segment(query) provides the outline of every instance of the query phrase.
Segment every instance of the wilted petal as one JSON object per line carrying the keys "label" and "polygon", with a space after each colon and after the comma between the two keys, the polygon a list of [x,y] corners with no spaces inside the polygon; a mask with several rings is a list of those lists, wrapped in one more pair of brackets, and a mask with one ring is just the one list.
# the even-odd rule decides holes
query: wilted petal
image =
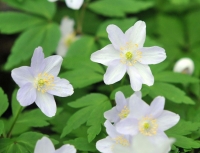
{"label": "wilted petal", "polygon": [[53,95],[59,96],[60,97],[64,97],[72,95],[74,92],[72,85],[70,84],[68,80],[64,79],[59,79],[61,78],[57,77],[54,79],[54,86],[52,90],[48,90],[48,94],[49,93]]}
{"label": "wilted petal", "polygon": [[17,99],[19,102],[21,106],[27,106],[33,103],[36,99],[36,90],[32,84],[33,83],[28,83],[26,84],[21,87],[20,88],[17,93]]}
{"label": "wilted petal", "polygon": [[108,45],[106,46],[100,50],[95,52],[91,55],[91,60],[94,62],[100,63],[107,66],[109,63],[117,59],[120,59],[120,55],[119,51],[118,51],[115,49],[114,48],[112,45]]}
{"label": "wilted petal", "polygon": [[53,95],[46,93],[37,92],[36,104],[46,116],[51,117],[55,116],[56,112],[56,105]]}
{"label": "wilted petal", "polygon": [[122,79],[126,72],[126,65],[123,64],[119,61],[121,60],[116,60],[114,61],[109,64],[105,74],[104,75],[104,80],[105,84],[110,85],[108,84],[112,84],[116,82],[117,82]]}
{"label": "wilted petal", "polygon": [[85,0],[65,0],[66,3],[69,8],[76,10],[80,9],[80,8],[82,5],[84,1]]}
{"label": "wilted petal", "polygon": [[146,37],[146,26],[145,22],[141,21],[137,21],[134,25],[135,26],[130,27],[125,33],[125,34],[128,39],[128,41],[132,42],[134,44],[138,44],[139,48],[142,47],[143,47],[144,42]]}
{"label": "wilted petal", "polygon": [[138,91],[141,90],[142,86],[142,79],[140,75],[139,76],[137,69],[132,66],[133,67],[129,67],[127,68],[127,72],[128,74],[130,79],[131,87],[134,91]]}
{"label": "wilted petal", "polygon": [[55,153],[55,149],[53,144],[49,138],[45,137],[43,137],[43,138],[37,141],[34,151],[34,153]]}
{"label": "wilted petal", "polygon": [[119,92],[116,92],[115,97],[116,105],[116,109],[119,111],[121,111],[124,107],[125,106],[127,105],[127,101],[124,95],[121,91],[117,91]]}
{"label": "wilted petal", "polygon": [[141,57],[143,58],[140,59],[140,63],[145,64],[156,64],[161,62],[165,60],[166,58],[166,54],[164,49],[160,47],[156,46],[152,47],[144,47],[139,49],[142,53]]}
{"label": "wilted petal", "polygon": [[57,55],[53,55],[53,56],[48,57],[44,59],[45,67],[43,71],[44,72],[51,74],[55,76],[57,76],[60,70],[61,64],[62,64],[62,60],[63,60],[61,56]]}
{"label": "wilted petal", "polygon": [[20,87],[24,86],[25,84],[33,82],[34,79],[31,73],[31,71],[30,67],[26,66],[21,66],[23,67],[16,68],[11,71],[11,75],[13,79],[16,83]]}
{"label": "wilted petal", "polygon": [[60,148],[55,151],[55,153],[76,153],[76,150],[74,146],[72,145],[67,144],[65,145],[64,145]]}
{"label": "wilted petal", "polygon": [[117,107],[113,107],[112,109],[105,112],[104,113],[104,117],[111,122],[117,122],[119,119],[118,112],[116,108]]}
{"label": "wilted petal", "polygon": [[120,47],[126,46],[125,45],[127,41],[125,34],[122,32],[120,28],[115,25],[111,24],[113,25],[108,25],[107,30],[106,28],[108,35],[108,37],[112,43],[112,45],[113,45],[115,49],[120,50]]}
{"label": "wilted petal", "polygon": [[142,79],[143,84],[145,84],[149,86],[152,86],[154,82],[154,78],[150,69],[148,65],[144,65],[139,63],[136,63],[134,66],[137,70]]}
{"label": "wilted petal", "polygon": [[161,115],[157,118],[158,128],[160,131],[164,131],[172,127],[177,124],[180,119],[180,116],[179,115],[169,111],[164,110]]}
{"label": "wilted petal", "polygon": [[103,139],[102,139],[98,141],[97,140],[96,146],[97,150],[103,153],[113,153],[112,150],[114,143],[115,142],[111,139],[113,138],[107,137]]}

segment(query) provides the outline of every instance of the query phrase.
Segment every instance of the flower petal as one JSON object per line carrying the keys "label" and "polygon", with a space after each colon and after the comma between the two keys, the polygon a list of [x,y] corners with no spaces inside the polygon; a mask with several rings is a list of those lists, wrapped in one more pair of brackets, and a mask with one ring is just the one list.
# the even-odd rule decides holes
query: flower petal
{"label": "flower petal", "polygon": [[44,55],[42,47],[37,47],[34,51],[31,61],[31,70],[34,75],[37,75],[38,74],[44,69],[45,65],[43,62],[44,62]]}
{"label": "flower petal", "polygon": [[127,105],[127,101],[124,95],[121,91],[117,91],[119,92],[116,92],[115,96],[116,106],[117,111],[119,111],[120,112],[124,107],[125,106]]}
{"label": "flower petal", "polygon": [[85,0],[65,0],[67,6],[72,9],[76,10],[80,9],[80,8],[82,5],[84,1]]}
{"label": "flower petal", "polygon": [[130,79],[131,87],[134,91],[138,91],[141,90],[142,84],[142,79],[140,75],[139,76],[138,72],[135,67],[131,66],[133,67],[129,67],[127,68],[127,72],[128,74]]}
{"label": "flower petal", "polygon": [[105,137],[107,138],[102,139],[98,141],[97,140],[96,146],[97,150],[101,152],[102,153],[113,153],[112,150],[112,146],[116,143],[109,137]]}
{"label": "flower petal", "polygon": [[62,60],[63,60],[61,56],[57,55],[53,55],[53,56],[48,57],[44,59],[45,67],[43,71],[44,72],[51,74],[55,76],[57,76],[60,70],[61,64],[62,64]]}
{"label": "flower petal", "polygon": [[74,31],[74,27],[75,23],[74,20],[67,17],[64,17],[61,22],[60,28],[62,36],[66,36],[65,37],[70,34]]}
{"label": "flower petal", "polygon": [[36,90],[32,84],[33,83],[28,83],[23,86],[21,87],[20,88],[17,93],[17,99],[19,102],[21,106],[27,106],[33,103],[36,99]]}
{"label": "flower petal", "polygon": [[56,112],[56,105],[53,95],[46,93],[37,92],[37,97],[35,102],[36,104],[46,116],[51,117],[55,116]]}
{"label": "flower petal", "polygon": [[67,144],[65,145],[64,145],[60,148],[55,151],[54,153],[76,153],[76,150],[74,146],[72,145]]}
{"label": "flower petal", "polygon": [[42,139],[38,140],[35,147],[34,152],[35,153],[54,153],[55,151],[54,145],[53,144],[50,139],[46,137],[42,137]]}
{"label": "flower petal", "polygon": [[91,56],[91,60],[94,62],[100,63],[104,65],[108,66],[109,63],[117,59],[120,59],[120,55],[119,50],[118,52],[115,48],[114,50],[113,44],[112,46],[111,44],[106,46],[105,47],[98,51],[94,52]]}
{"label": "flower petal", "polygon": [[47,92],[53,95],[59,96],[60,97],[64,97],[72,95],[74,92],[72,85],[70,84],[68,80],[64,79],[59,79],[61,78],[57,77],[54,79],[54,86],[52,90],[48,90]]}
{"label": "flower petal", "polygon": [[107,119],[106,122],[104,124],[105,128],[106,126],[106,131],[108,135],[112,138],[115,138],[120,135],[116,130],[116,129]]}
{"label": "flower petal", "polygon": [[105,74],[104,75],[104,80],[105,84],[112,84],[122,79],[126,72],[126,65],[123,64],[119,61],[121,60],[116,60],[114,61],[109,64]]}
{"label": "flower petal", "polygon": [[180,119],[180,116],[179,115],[169,111],[164,110],[161,115],[157,118],[158,128],[159,130],[164,131],[172,127],[177,124]]}
{"label": "flower petal", "polygon": [[148,113],[149,114],[153,117],[156,118],[163,112],[165,102],[165,98],[161,96],[159,96],[155,98],[152,102],[150,106],[150,109]]}
{"label": "flower petal", "polygon": [[119,121],[120,117],[119,119],[117,108],[116,110],[116,107],[113,107],[112,109],[105,112],[104,113],[104,117],[111,122],[115,122],[114,123],[118,121]]}
{"label": "flower petal", "polygon": [[134,66],[137,70],[142,79],[143,84],[145,84],[149,86],[152,86],[154,82],[154,78],[150,69],[148,65],[144,65],[139,63],[136,63]]}
{"label": "flower petal", "polygon": [[140,63],[145,64],[156,64],[161,62],[165,60],[166,58],[166,54],[164,49],[160,47],[156,46],[152,46],[154,47],[144,47],[139,49],[142,53],[141,57],[143,58],[140,59]]}
{"label": "flower petal", "polygon": [[61,56],[64,57],[65,57],[68,49],[68,47],[63,43],[64,39],[65,38],[61,38],[61,39],[58,44],[56,51],[56,54]]}
{"label": "flower petal", "polygon": [[146,33],[146,26],[145,22],[141,21],[137,21],[136,23],[125,32],[125,34],[128,39],[128,41],[132,42],[134,44],[138,44],[139,48],[143,47],[144,41],[145,43]]}
{"label": "flower petal", "polygon": [[108,37],[115,49],[120,50],[120,47],[126,46],[125,45],[127,41],[127,40],[125,35],[118,26],[111,24],[112,25],[108,25],[107,30],[106,28],[108,35]]}
{"label": "flower petal", "polygon": [[26,66],[21,66],[23,67],[16,68],[11,71],[11,75],[13,79],[19,87],[21,87],[28,83],[30,83],[34,81],[34,79],[32,75],[30,67]]}

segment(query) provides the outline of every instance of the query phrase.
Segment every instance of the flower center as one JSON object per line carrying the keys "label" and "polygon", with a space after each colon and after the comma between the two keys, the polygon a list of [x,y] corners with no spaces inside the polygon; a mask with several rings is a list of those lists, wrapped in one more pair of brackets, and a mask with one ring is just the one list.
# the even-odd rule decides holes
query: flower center
{"label": "flower center", "polygon": [[73,43],[75,39],[75,35],[73,31],[71,34],[67,35],[64,39],[64,43],[66,47],[69,47],[72,43],[72,41]]}
{"label": "flower center", "polygon": [[120,113],[121,114],[118,114],[120,118],[121,119],[125,118],[129,115],[130,111],[127,107],[128,106],[124,106],[124,107]]}
{"label": "flower center", "polygon": [[39,73],[37,77],[35,78],[34,85],[37,90],[43,93],[44,93],[49,90],[53,89],[54,85],[53,83],[54,81],[54,76],[50,74],[46,73]]}
{"label": "flower center", "polygon": [[149,136],[155,135],[157,132],[158,127],[157,120],[152,118],[153,117],[145,116],[147,117],[143,117],[139,122],[139,131],[143,134]]}
{"label": "flower center", "polygon": [[120,144],[124,146],[129,146],[130,145],[128,140],[126,139],[122,136],[116,136],[118,137],[114,138],[114,140],[116,144]]}
{"label": "flower center", "polygon": [[138,50],[138,44],[134,44],[130,42],[127,42],[124,46],[120,47],[120,51],[121,63],[131,66],[135,64],[136,62],[140,61],[140,60],[142,56],[142,52]]}

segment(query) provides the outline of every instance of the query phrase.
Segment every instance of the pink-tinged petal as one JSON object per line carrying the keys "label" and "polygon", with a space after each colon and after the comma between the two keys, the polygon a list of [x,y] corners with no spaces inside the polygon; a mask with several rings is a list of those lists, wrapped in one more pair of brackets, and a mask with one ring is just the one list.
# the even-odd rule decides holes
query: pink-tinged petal
{"label": "pink-tinged petal", "polygon": [[76,150],[74,146],[72,145],[67,144],[65,145],[64,145],[60,148],[55,151],[54,153],[76,153]]}
{"label": "pink-tinged petal", "polygon": [[106,28],[108,35],[108,37],[115,49],[120,50],[121,47],[125,46],[125,45],[127,41],[125,34],[122,32],[120,28],[115,25],[111,24],[112,25],[108,25],[107,30]]}
{"label": "pink-tinged petal", "polygon": [[155,98],[152,102],[150,106],[150,109],[148,113],[149,114],[153,117],[156,118],[163,112],[165,102],[165,98],[161,96],[159,96]]}
{"label": "pink-tinged petal", "polygon": [[11,71],[11,75],[13,79],[16,83],[20,87],[24,86],[25,84],[33,82],[34,80],[33,76],[32,76],[30,67],[26,66],[21,66],[23,67],[16,68]]}
{"label": "pink-tinged petal", "polygon": [[54,56],[50,56],[44,59],[45,67],[43,71],[44,72],[48,73],[49,74],[53,74],[51,75],[57,76],[60,70],[61,64],[62,64],[62,60],[63,60],[61,56],[57,55],[52,55]]}
{"label": "pink-tinged petal", "polygon": [[114,49],[113,45],[110,44],[110,45],[105,46],[105,47],[98,51],[94,52],[91,56],[91,60],[94,62],[100,63],[104,65],[108,66],[109,63],[117,59],[120,59],[120,52],[115,49]]}
{"label": "pink-tinged petal", "polygon": [[84,1],[85,0],[65,0],[67,6],[72,9],[76,10],[80,9],[80,8],[82,5]]}
{"label": "pink-tinged petal", "polygon": [[116,106],[117,111],[119,111],[120,112],[124,107],[125,106],[127,105],[127,101],[124,95],[121,91],[117,91],[119,92],[116,92],[115,96]]}
{"label": "pink-tinged petal", "polygon": [[135,67],[132,66],[127,68],[127,72],[129,76],[131,85],[131,87],[134,91],[138,91],[141,90],[142,86],[142,79],[140,75],[139,76],[138,72]]}
{"label": "pink-tinged petal", "polygon": [[34,51],[31,61],[31,69],[33,74],[36,75],[38,74],[44,69],[45,65],[43,62],[44,60],[44,55],[42,47],[37,47]]}
{"label": "pink-tinged petal", "polygon": [[141,57],[143,58],[140,59],[140,63],[145,64],[156,64],[161,62],[165,60],[166,58],[166,54],[164,49],[160,47],[156,46],[152,46],[154,47],[144,47],[139,49],[142,53]]}
{"label": "pink-tinged petal", "polygon": [[157,117],[158,128],[160,131],[164,131],[172,127],[177,124],[180,119],[180,116],[179,115],[169,111],[164,110],[158,118]]}
{"label": "pink-tinged petal", "polygon": [[133,43],[134,44],[138,44],[139,48],[142,47],[143,47],[144,41],[145,43],[146,33],[146,26],[145,22],[141,21],[137,21],[136,23],[125,32],[125,34],[128,39],[128,41]]}
{"label": "pink-tinged petal", "polygon": [[74,92],[72,85],[70,84],[68,80],[64,79],[59,79],[61,78],[57,77],[54,79],[54,85],[53,89],[49,90],[48,89],[48,93],[52,94],[53,95],[59,96],[60,97],[64,97],[72,95]]}
{"label": "pink-tinged petal", "polygon": [[147,115],[149,109],[149,105],[140,98],[136,96],[138,95],[132,95],[130,98],[129,106],[130,112],[130,117],[135,118],[139,120],[146,115]]}
{"label": "pink-tinged petal", "polygon": [[28,83],[26,84],[21,87],[20,88],[17,93],[17,99],[19,102],[21,106],[27,106],[33,103],[36,99],[36,90],[33,85],[32,83]]}
{"label": "pink-tinged petal", "polygon": [[154,78],[150,69],[148,65],[144,65],[139,63],[136,63],[134,66],[137,70],[142,79],[143,84],[145,84],[149,86],[152,86],[154,83]]}
{"label": "pink-tinged petal", "polygon": [[117,82],[122,79],[126,72],[126,65],[123,64],[119,61],[121,60],[116,60],[114,61],[109,64],[105,74],[104,75],[104,80],[105,84],[110,85],[108,84],[112,84],[116,82]]}
{"label": "pink-tinged petal", "polygon": [[119,119],[118,113],[119,113],[116,108],[117,107],[113,107],[112,109],[105,112],[104,113],[104,117],[111,122],[115,122],[114,123],[118,121],[119,121],[120,117]]}
{"label": "pink-tinged petal", "polygon": [[51,117],[55,116],[56,112],[56,105],[53,95],[46,93],[37,92],[37,97],[35,102],[36,104],[46,116]]}
{"label": "pink-tinged petal", "polygon": [[37,141],[34,151],[34,153],[55,153],[55,149],[53,144],[49,138],[45,137],[43,137],[43,138]]}
{"label": "pink-tinged petal", "polygon": [[105,128],[106,126],[106,131],[108,135],[112,138],[115,138],[120,135],[116,130],[116,129],[107,119],[106,122],[104,124]]}
{"label": "pink-tinged petal", "polygon": [[120,121],[116,124],[116,128],[117,132],[122,133],[120,134],[135,135],[138,133],[138,120],[137,120],[133,118],[126,118]]}
{"label": "pink-tinged petal", "polygon": [[103,139],[102,139],[98,141],[97,140],[96,146],[97,150],[102,153],[113,153],[112,150],[113,146],[115,143],[112,138],[108,137],[107,137]]}

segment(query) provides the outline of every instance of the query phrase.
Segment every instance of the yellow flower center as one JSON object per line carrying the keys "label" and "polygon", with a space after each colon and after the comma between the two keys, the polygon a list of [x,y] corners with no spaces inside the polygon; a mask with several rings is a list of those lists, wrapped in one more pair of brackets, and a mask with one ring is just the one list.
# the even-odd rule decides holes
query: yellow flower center
{"label": "yellow flower center", "polygon": [[127,60],[133,59],[132,58],[133,54],[131,52],[127,52],[125,55]]}
{"label": "yellow flower center", "polygon": [[39,73],[37,77],[35,78],[34,85],[37,90],[43,93],[47,92],[49,90],[54,89],[52,88],[56,85],[53,84],[54,80],[54,76],[50,74],[46,73]]}
{"label": "yellow flower center", "polygon": [[122,136],[116,136],[118,137],[114,138],[114,140],[116,144],[120,144],[124,146],[129,146],[130,145],[128,140],[126,139]]}
{"label": "yellow flower center", "polygon": [[143,117],[139,122],[139,131],[143,134],[149,136],[155,135],[157,132],[158,127],[157,120],[152,118],[153,117],[145,116],[147,117]]}
{"label": "yellow flower center", "polygon": [[74,43],[75,38],[75,34],[73,31],[71,34],[67,35],[64,39],[64,43],[66,47],[69,47],[72,43],[73,41]]}
{"label": "yellow flower center", "polygon": [[121,119],[125,118],[129,115],[130,111],[127,107],[128,106],[124,106],[124,107],[120,113],[121,114],[118,114],[120,118]]}

